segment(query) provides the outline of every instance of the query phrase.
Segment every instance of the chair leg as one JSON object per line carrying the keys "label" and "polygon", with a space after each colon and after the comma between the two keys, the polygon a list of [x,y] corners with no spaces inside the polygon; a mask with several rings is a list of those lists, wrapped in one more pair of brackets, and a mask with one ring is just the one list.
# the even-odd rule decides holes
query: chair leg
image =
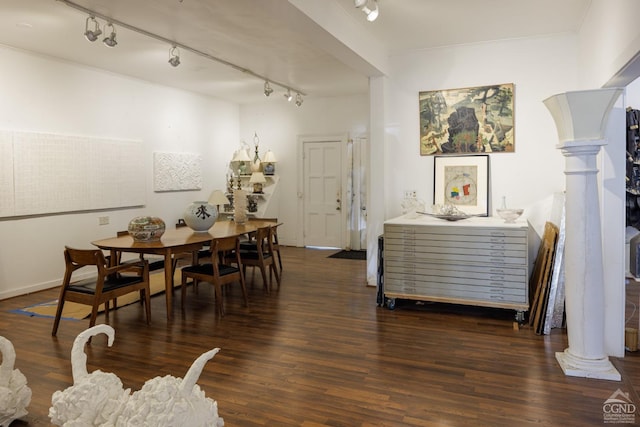
{"label": "chair leg", "polygon": [[186,285],[187,287],[186,278],[186,274],[183,270],[181,278],[181,307],[183,311],[185,306],[186,290]]}
{"label": "chair leg", "polygon": [[267,279],[266,271],[264,266],[262,265],[259,267],[260,269],[263,281],[263,286],[266,293],[268,294],[270,293],[269,291],[270,287],[269,282]]}
{"label": "chair leg", "polygon": [[60,321],[62,312],[63,311],[64,301],[63,296],[60,300],[59,298],[58,306],[57,308],[52,331],[52,336],[56,336]]}
{"label": "chair leg", "polygon": [[217,309],[218,318],[219,317],[223,317],[225,313],[224,312],[224,305],[222,299],[222,290],[220,284],[216,282],[215,284],[214,282],[214,289],[215,305]]}
{"label": "chair leg", "polygon": [[141,298],[140,298],[142,301],[142,294],[144,294],[144,300],[146,319],[146,323],[150,325],[151,319],[150,298],[150,292],[147,290],[141,290]]}
{"label": "chair leg", "polygon": [[280,250],[278,250],[276,251],[278,258],[278,263],[280,272],[282,272],[282,263],[281,259]]}
{"label": "chair leg", "polygon": [[276,282],[279,290],[281,280],[280,277],[280,275],[277,268],[276,269],[275,260],[274,258],[274,263],[269,267],[271,267],[276,278]]}
{"label": "chair leg", "polygon": [[244,306],[248,308],[248,294],[247,292],[245,279],[244,275],[240,269],[240,285],[244,300]]}
{"label": "chair leg", "polygon": [[[95,326],[96,321],[98,312],[99,304],[97,301],[93,303],[92,307],[92,311],[90,319],[89,327],[91,327]],[[108,311],[105,311],[105,315],[107,312]]]}

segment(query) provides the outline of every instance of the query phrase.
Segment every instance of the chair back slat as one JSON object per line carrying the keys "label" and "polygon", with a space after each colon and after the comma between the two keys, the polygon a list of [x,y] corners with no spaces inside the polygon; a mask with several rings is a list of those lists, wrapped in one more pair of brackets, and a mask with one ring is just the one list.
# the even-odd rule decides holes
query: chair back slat
{"label": "chair back slat", "polygon": [[66,246],[64,254],[66,264],[71,268],[76,269],[87,266],[97,266],[102,269],[106,268],[107,264],[104,255],[100,249],[92,250],[94,249],[77,249]]}
{"label": "chair back slat", "polygon": [[227,251],[236,250],[238,243],[238,236],[233,236],[231,237],[221,238],[212,240],[211,247],[214,253],[217,253]]}

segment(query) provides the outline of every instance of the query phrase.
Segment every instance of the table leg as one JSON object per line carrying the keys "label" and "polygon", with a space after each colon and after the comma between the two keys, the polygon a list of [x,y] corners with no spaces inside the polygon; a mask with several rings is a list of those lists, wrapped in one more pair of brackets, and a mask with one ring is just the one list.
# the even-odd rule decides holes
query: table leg
{"label": "table leg", "polygon": [[172,300],[174,284],[173,282],[172,259],[171,252],[170,250],[165,253],[164,260],[165,284],[165,293],[166,303],[167,319],[171,321],[172,315]]}
{"label": "table leg", "polygon": [[115,249],[111,249],[110,252],[110,267],[113,267],[117,265],[118,263],[117,255],[117,251]]}

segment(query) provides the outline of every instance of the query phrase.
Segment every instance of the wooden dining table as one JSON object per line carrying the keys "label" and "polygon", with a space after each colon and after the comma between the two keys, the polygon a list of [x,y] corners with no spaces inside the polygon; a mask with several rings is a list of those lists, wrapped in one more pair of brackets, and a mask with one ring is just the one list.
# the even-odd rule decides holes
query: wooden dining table
{"label": "wooden dining table", "polygon": [[231,220],[217,221],[207,232],[197,232],[187,227],[182,227],[165,231],[160,240],[148,242],[137,242],[129,235],[107,238],[90,242],[102,250],[109,250],[112,262],[117,262],[117,252],[123,252],[145,254],[155,254],[164,256],[165,287],[167,319],[171,319],[173,314],[172,305],[172,299],[174,286],[173,271],[173,254],[192,253],[194,264],[197,260],[197,252],[206,244],[217,238],[239,236],[255,232],[259,228],[276,225],[272,220],[253,219],[241,224]]}

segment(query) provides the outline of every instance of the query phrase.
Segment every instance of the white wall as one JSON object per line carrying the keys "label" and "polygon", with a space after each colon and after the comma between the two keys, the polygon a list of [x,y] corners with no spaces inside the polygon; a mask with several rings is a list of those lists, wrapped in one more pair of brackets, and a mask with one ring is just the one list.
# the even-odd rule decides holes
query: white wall
{"label": "white wall", "polygon": [[[3,63],[0,71],[0,129],[135,139],[143,141],[145,155],[140,161],[140,167],[144,168],[147,176],[147,205],[141,208],[20,218],[0,218],[0,299],[58,285],[63,273],[63,245],[90,248],[92,240],[115,235],[116,231],[126,229],[129,220],[135,216],[145,214],[162,217],[171,228],[191,201],[207,197],[214,188],[224,189],[226,165],[239,140],[239,106],[210,98],[52,59],[0,46]],[[204,186],[202,191],[153,193],[152,155],[154,151],[190,152],[203,154]],[[110,216],[110,225],[98,226],[98,216]]]}
{"label": "white wall", "polygon": [[300,226],[297,215],[298,194],[297,155],[298,136],[349,134],[350,137],[367,136],[369,115],[369,102],[367,96],[358,95],[349,97],[321,98],[307,97],[302,107],[297,107],[292,103],[288,103],[280,97],[270,97],[260,104],[244,105],[240,107],[240,138],[253,147],[254,131],[258,134],[260,141],[260,153],[261,157],[270,148],[277,157],[276,172],[279,176],[278,218],[283,224],[278,233],[281,244],[294,246],[299,239],[298,232]]}
{"label": "white wall", "polygon": [[567,90],[576,83],[576,36],[563,35],[554,37],[515,40],[459,46],[415,52],[392,58],[393,72],[391,76],[389,120],[386,124],[388,162],[393,170],[405,170],[387,177],[387,218],[400,215],[400,205],[404,190],[418,190],[418,197],[431,206],[433,199],[433,156],[419,156],[419,144],[418,92],[425,91],[507,83],[515,83],[515,153],[495,153],[490,156],[490,210],[498,206],[503,195],[510,207],[526,207],[564,188],[563,157],[556,148],[557,135],[554,123],[542,100],[558,92]]}

